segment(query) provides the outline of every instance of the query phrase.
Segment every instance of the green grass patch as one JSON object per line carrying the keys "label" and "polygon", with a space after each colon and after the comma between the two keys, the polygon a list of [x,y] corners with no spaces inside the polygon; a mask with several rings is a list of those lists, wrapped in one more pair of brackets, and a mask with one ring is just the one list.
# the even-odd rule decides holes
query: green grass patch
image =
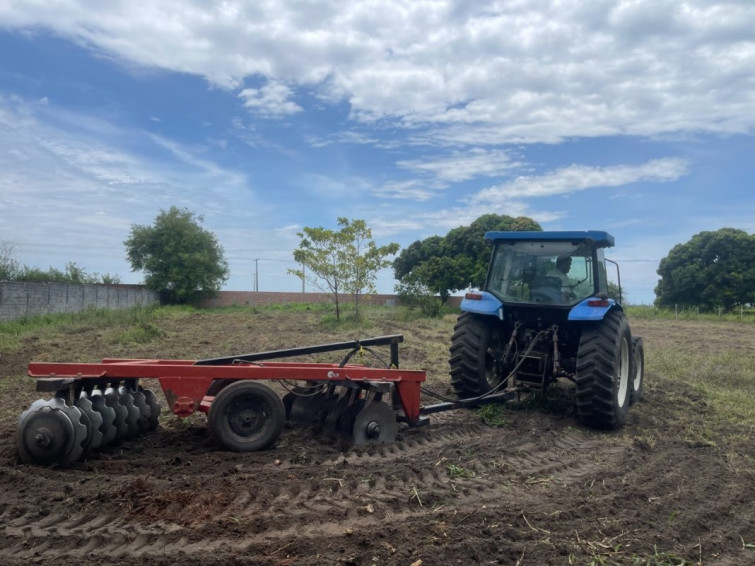
{"label": "green grass patch", "polygon": [[119,310],[88,308],[78,312],[68,313],[52,313],[31,317],[24,317],[11,321],[0,323],[0,351],[7,352],[17,347],[19,338],[31,334],[63,334],[72,332],[82,328],[105,328],[138,325],[150,322],[162,316],[171,316],[167,313],[178,312],[175,307],[162,307],[158,305],[140,306]]}
{"label": "green grass patch", "polygon": [[471,470],[468,470],[462,466],[455,464],[446,464],[446,469],[449,476],[453,478],[471,478],[476,476],[475,472]]}
{"label": "green grass patch", "polygon": [[642,305],[634,306],[631,305],[623,307],[630,319],[647,320],[694,320],[714,322],[728,322],[755,323],[755,309],[749,308],[736,309],[729,312],[720,311],[710,312],[701,311],[697,308],[693,307],[689,307],[674,309],[657,308],[653,306]]}
{"label": "green grass patch", "polygon": [[126,330],[115,335],[112,341],[115,344],[144,344],[163,337],[167,334],[152,322],[148,321],[143,321]]}
{"label": "green grass patch", "polygon": [[666,388],[670,402],[667,411],[676,413],[687,422],[690,416],[699,415],[698,424],[689,426],[690,441],[714,446],[720,437],[747,442],[755,433],[755,405],[752,401],[755,396],[755,370],[750,357],[734,351],[726,351],[714,354],[706,354],[668,349],[648,351],[647,366],[650,373],[645,386]]}
{"label": "green grass patch", "polygon": [[490,404],[486,404],[477,409],[477,414],[486,425],[494,427],[501,427],[511,424],[511,415],[504,404],[491,403]]}

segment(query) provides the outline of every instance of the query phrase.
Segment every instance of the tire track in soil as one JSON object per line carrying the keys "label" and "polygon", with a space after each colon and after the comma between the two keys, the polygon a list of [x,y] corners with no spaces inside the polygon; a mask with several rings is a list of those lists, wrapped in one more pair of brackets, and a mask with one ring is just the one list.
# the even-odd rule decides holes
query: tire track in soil
{"label": "tire track in soil", "polygon": [[[434,419],[433,431],[411,430],[394,444],[351,450],[339,456],[306,465],[291,462],[280,465],[264,464],[258,473],[238,475],[235,494],[227,505],[214,510],[209,525],[184,526],[168,520],[144,524],[133,517],[114,514],[52,514],[39,520],[37,510],[15,518],[8,516],[19,510],[6,509],[0,516],[0,527],[9,543],[4,555],[22,560],[94,556],[107,557],[138,556],[142,557],[234,551],[242,552],[256,545],[278,544],[296,538],[339,537],[350,531],[378,528],[387,521],[398,522],[415,520],[444,505],[461,510],[503,497],[514,498],[532,488],[531,483],[547,482],[552,486],[567,488],[571,484],[605,476],[605,469],[619,462],[627,448],[584,437],[583,433],[566,430],[544,432],[534,441],[531,435],[507,438],[506,453],[489,454],[486,447],[497,445],[507,429],[493,429],[455,417]],[[445,466],[450,454],[472,451],[486,455],[465,465],[468,477],[453,477]],[[244,528],[240,536],[218,536],[218,524],[236,524]],[[262,491],[250,488],[255,476],[273,480]]]}

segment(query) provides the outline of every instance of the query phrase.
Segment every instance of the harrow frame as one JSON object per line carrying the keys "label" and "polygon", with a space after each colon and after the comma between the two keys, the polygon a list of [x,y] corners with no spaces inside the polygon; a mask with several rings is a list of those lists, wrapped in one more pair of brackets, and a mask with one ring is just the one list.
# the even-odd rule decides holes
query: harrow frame
{"label": "harrow frame", "polygon": [[[56,392],[57,396],[76,395],[83,389],[125,383],[135,390],[139,379],[155,379],[159,381],[171,411],[179,417],[186,417],[198,410],[208,414],[217,393],[225,386],[237,381],[248,380],[268,380],[305,381],[313,385],[328,383],[354,386],[367,391],[383,391],[387,388],[393,390],[393,404],[403,412],[397,417],[413,425],[420,424],[420,384],[426,380],[426,371],[399,369],[398,364],[398,344],[403,341],[403,335],[390,335],[369,339],[197,360],[104,358],[100,363],[33,362],[28,364],[28,375],[37,380],[37,391]],[[362,349],[382,345],[391,346],[390,368],[374,368],[348,362],[354,354]],[[275,359],[349,349],[349,354],[339,363],[270,362]]]}

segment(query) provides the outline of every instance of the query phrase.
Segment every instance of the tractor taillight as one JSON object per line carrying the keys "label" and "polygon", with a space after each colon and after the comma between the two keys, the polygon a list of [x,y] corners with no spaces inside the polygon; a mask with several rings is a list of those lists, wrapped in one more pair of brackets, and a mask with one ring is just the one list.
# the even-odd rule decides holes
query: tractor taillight
{"label": "tractor taillight", "polygon": [[481,300],[483,299],[482,294],[473,292],[469,292],[465,294],[465,299],[474,300]]}
{"label": "tractor taillight", "polygon": [[592,299],[588,300],[587,305],[591,307],[608,307],[610,304],[608,300],[606,299]]}

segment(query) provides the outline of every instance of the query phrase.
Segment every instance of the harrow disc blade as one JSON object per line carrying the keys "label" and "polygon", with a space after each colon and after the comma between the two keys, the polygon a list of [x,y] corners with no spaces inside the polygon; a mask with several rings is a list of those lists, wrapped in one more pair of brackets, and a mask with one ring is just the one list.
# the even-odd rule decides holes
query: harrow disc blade
{"label": "harrow disc blade", "polygon": [[290,392],[283,395],[282,400],[284,407],[286,419],[289,420],[292,406],[295,400],[298,396],[295,392]]}
{"label": "harrow disc blade", "polygon": [[128,413],[128,409],[120,403],[118,394],[112,389],[107,389],[104,395],[106,405],[114,411],[115,415],[115,421],[114,421],[116,432],[115,439],[122,439],[127,437],[129,433],[129,427],[127,423]]}
{"label": "harrow disc blade", "polygon": [[55,398],[47,401],[43,400],[35,401],[29,409],[20,415],[17,435],[17,444],[20,460],[25,463],[43,465],[64,465],[72,463],[81,457],[87,436],[87,428],[82,422],[82,413],[78,408],[67,406],[63,399]]}
{"label": "harrow disc blade", "polygon": [[394,442],[398,431],[398,424],[395,413],[386,403],[380,402],[375,402],[366,405],[356,416],[352,430],[353,445],[388,443]]}
{"label": "harrow disc blade", "polygon": [[329,397],[328,393],[315,393],[317,394],[306,396],[297,396],[293,401],[288,416],[289,420],[296,422],[314,422],[318,419],[325,404]]}
{"label": "harrow disc blade", "polygon": [[141,391],[133,391],[131,394],[133,398],[135,407],[139,410],[138,428],[140,433],[144,434],[150,430],[151,411],[151,407],[147,404],[145,394]]}
{"label": "harrow disc blade", "polygon": [[364,399],[359,399],[347,407],[338,420],[337,429],[340,434],[349,442],[352,442],[353,438],[353,431],[356,418],[358,414],[362,411],[365,406],[366,402]]}
{"label": "harrow disc blade", "polygon": [[156,396],[150,389],[141,389],[145,397],[145,400],[151,411],[150,413],[148,425],[148,430],[151,431],[155,430],[159,424],[159,418],[161,411],[161,407],[157,400]]}
{"label": "harrow disc blade", "polygon": [[134,403],[134,398],[130,391],[122,387],[120,387],[117,393],[119,403],[127,409],[126,424],[128,428],[127,438],[132,438],[136,436],[140,433],[140,424],[139,426],[140,413],[138,408]]}
{"label": "harrow disc blade", "polygon": [[102,445],[107,445],[116,439],[118,430],[116,424],[116,413],[114,409],[107,405],[105,396],[100,392],[92,395],[90,398],[93,410],[97,411],[102,416],[102,424],[100,429],[103,436]]}
{"label": "harrow disc blade", "polygon": [[319,424],[323,424],[326,422],[327,418],[332,412],[338,402],[340,398],[338,394],[334,392],[330,392],[323,401],[320,406],[318,410],[317,420]]}
{"label": "harrow disc blade", "polygon": [[85,442],[85,450],[92,450],[101,446],[103,442],[103,435],[102,431],[103,419],[102,415],[93,408],[92,401],[85,395],[75,401],[74,406],[78,408],[83,414],[85,423],[87,427],[87,438]]}
{"label": "harrow disc blade", "polygon": [[346,393],[339,397],[334,404],[331,405],[328,413],[325,419],[325,426],[332,430],[337,430],[340,418],[348,408],[351,401],[349,393]]}

